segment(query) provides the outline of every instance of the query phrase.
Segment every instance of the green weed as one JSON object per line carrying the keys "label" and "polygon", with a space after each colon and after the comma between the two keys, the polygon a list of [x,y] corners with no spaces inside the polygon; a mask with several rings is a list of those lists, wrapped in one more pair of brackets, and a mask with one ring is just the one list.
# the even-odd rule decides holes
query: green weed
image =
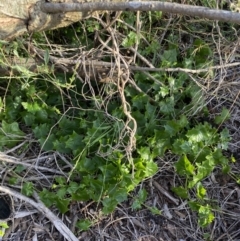
{"label": "green weed", "polygon": [[[143,93],[139,93],[133,86],[127,86],[124,93],[131,108],[131,113],[137,123],[136,142],[136,149],[129,160],[124,149],[128,140],[128,135],[120,135],[124,127],[125,114],[118,98],[112,98],[105,109],[96,108],[96,102],[102,98],[96,86],[96,95],[86,97],[81,93],[89,93],[88,87],[77,79],[75,74],[52,73],[49,69],[37,74],[19,66],[12,66],[19,72],[10,80],[3,77],[1,85],[5,91],[0,100],[0,150],[13,147],[25,138],[29,130],[43,151],[55,151],[72,157],[71,162],[72,168],[68,173],[68,177],[56,177],[50,189],[34,187],[33,183],[27,182],[22,185],[22,192],[29,197],[37,189],[41,198],[47,206],[55,205],[63,214],[69,211],[69,204],[73,201],[96,201],[102,209],[103,214],[107,214],[113,211],[119,203],[127,200],[129,193],[143,180],[152,176],[159,170],[155,160],[159,157],[163,157],[167,152],[179,156],[175,164],[176,173],[184,180],[184,185],[172,187],[172,191],[181,198],[187,200],[191,209],[198,213],[200,226],[205,227],[214,220],[213,208],[209,202],[206,189],[203,182],[217,166],[227,173],[230,171],[229,160],[222,154],[227,148],[230,137],[226,129],[220,130],[215,126],[223,123],[230,116],[228,109],[223,109],[221,114],[211,123],[207,121],[200,121],[200,117],[207,120],[208,114],[206,110],[204,94],[201,88],[185,72],[156,72],[151,74],[157,81],[153,82],[150,78],[141,72],[135,72],[134,80]],[[193,68],[198,69],[212,66],[212,52],[208,43],[200,37],[196,38],[183,56],[178,45],[178,37],[174,31],[169,31],[161,48],[157,44],[157,40],[152,35],[147,37],[147,27],[142,32],[142,37],[138,37],[134,31],[130,30],[123,24],[119,23],[118,27],[124,35],[121,45],[125,48],[131,47],[139,42],[139,52],[143,53],[148,57],[152,57],[154,63],[163,68]],[[6,54],[12,54],[16,56],[24,55],[22,45],[16,41],[11,44],[1,43],[2,52],[0,60],[2,65]],[[143,188],[134,200],[132,208],[137,209],[141,208],[147,197],[147,193]],[[143,16],[143,21],[157,22],[161,21],[162,14],[152,13]],[[94,20],[89,20],[87,30],[90,35],[95,31],[100,31],[100,25]],[[81,30],[77,27],[74,33],[69,29],[59,31],[67,31],[70,43],[75,42]],[[77,227],[81,230],[87,230],[93,223],[89,220],[78,221]],[[132,27],[135,23],[135,17],[130,13],[124,13],[125,21]],[[46,66],[49,62],[49,53],[46,49],[44,60]],[[148,207],[154,213],[159,214],[159,210]],[[85,43],[89,42],[93,43],[91,38],[86,38]],[[36,41],[44,41],[36,35]],[[56,38],[52,35],[51,42]],[[193,26],[188,26],[193,32]],[[17,181],[12,179],[12,183]]]}

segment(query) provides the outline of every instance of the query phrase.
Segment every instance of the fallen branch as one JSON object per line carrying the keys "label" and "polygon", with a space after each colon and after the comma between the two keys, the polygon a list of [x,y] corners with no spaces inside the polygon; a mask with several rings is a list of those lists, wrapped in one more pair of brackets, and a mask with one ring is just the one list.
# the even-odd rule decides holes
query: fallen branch
{"label": "fallen branch", "polygon": [[37,194],[34,195],[38,202],[36,202],[29,198],[9,188],[4,186],[0,186],[0,191],[3,192],[28,203],[34,207],[39,211],[44,214],[45,217],[49,219],[58,231],[63,235],[66,240],[71,241],[78,241],[78,239],[64,223],[54,214],[40,201],[38,196],[37,195]]}
{"label": "fallen branch", "polygon": [[147,2],[133,1],[127,2],[91,2],[85,3],[81,2],[77,3],[57,3],[43,2],[41,6],[41,10],[46,13],[84,12],[105,10],[106,11],[159,11],[171,13],[197,17],[223,21],[235,23],[240,23],[240,13],[233,12],[229,11],[215,9],[211,9],[206,7],[182,4],[166,2],[152,1]]}

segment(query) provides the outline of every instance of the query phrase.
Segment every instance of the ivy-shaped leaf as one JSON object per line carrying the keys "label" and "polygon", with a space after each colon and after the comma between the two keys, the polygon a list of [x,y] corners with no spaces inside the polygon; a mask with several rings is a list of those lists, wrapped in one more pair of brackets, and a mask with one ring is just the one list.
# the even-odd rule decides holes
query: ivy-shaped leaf
{"label": "ivy-shaped leaf", "polygon": [[216,116],[214,121],[215,121],[216,124],[221,124],[230,118],[230,113],[228,109],[224,107],[222,110],[220,115]]}
{"label": "ivy-shaped leaf", "polygon": [[214,216],[213,211],[212,213],[211,208],[208,204],[204,206],[200,206],[199,210],[198,211],[199,218],[198,222],[201,227],[205,227],[210,224],[211,224],[215,217]]}
{"label": "ivy-shaped leaf", "polygon": [[68,206],[70,201],[69,199],[62,199],[58,198],[54,201],[56,202],[56,206],[59,210],[60,212],[64,214],[65,213],[69,210]]}
{"label": "ivy-shaped leaf", "polygon": [[194,173],[195,168],[194,167],[188,159],[186,155],[183,155],[183,156],[179,158],[179,159],[175,165],[177,173],[180,175],[185,176],[185,175],[187,176],[191,176],[195,175],[195,171]]}
{"label": "ivy-shaped leaf", "polygon": [[176,64],[177,60],[177,52],[175,48],[169,50],[165,50],[163,54],[161,56],[161,60],[163,61],[163,65],[167,66]]}
{"label": "ivy-shaped leaf", "polygon": [[203,186],[201,182],[200,182],[198,183],[197,183],[196,187],[197,193],[197,197],[201,199],[205,198],[206,194],[206,190]]}
{"label": "ivy-shaped leaf", "polygon": [[189,197],[188,190],[185,188],[181,186],[177,186],[179,187],[172,187],[171,190],[177,195],[182,198],[187,199]]}
{"label": "ivy-shaped leaf", "polygon": [[91,228],[92,222],[90,220],[86,219],[82,220],[81,220],[76,223],[76,227],[80,229],[80,231],[85,231],[89,230],[90,226]]}
{"label": "ivy-shaped leaf", "polygon": [[144,189],[140,189],[142,190],[139,190],[138,194],[135,198],[133,203],[131,207],[132,207],[133,210],[137,210],[140,209],[146,200],[147,198],[147,191]]}
{"label": "ivy-shaped leaf", "polygon": [[168,133],[169,137],[173,137],[174,136],[179,132],[180,128],[180,127],[177,120],[169,120],[169,122],[168,120],[164,126],[166,133]]}

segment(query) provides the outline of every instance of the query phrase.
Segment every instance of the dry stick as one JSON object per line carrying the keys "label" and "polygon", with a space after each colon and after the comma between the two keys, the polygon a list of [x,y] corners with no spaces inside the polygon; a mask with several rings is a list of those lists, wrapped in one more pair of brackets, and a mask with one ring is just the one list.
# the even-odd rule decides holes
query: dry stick
{"label": "dry stick", "polygon": [[36,202],[29,198],[9,188],[4,186],[0,186],[0,191],[1,191],[15,197],[24,201],[28,203],[34,207],[39,211],[44,214],[44,216],[48,218],[53,224],[58,231],[69,241],[78,241],[78,239],[76,237],[64,223],[54,214],[40,201],[36,193],[35,195],[37,200],[38,198],[38,202]]}
{"label": "dry stick", "polygon": [[[129,65],[128,64],[127,69],[134,71],[142,71],[157,72],[161,71],[172,72],[182,72],[187,73],[198,74],[212,70],[230,67],[235,67],[240,65],[240,62],[234,62],[236,63],[232,63],[226,64],[213,66],[206,68],[200,69],[196,69],[178,68],[180,67],[174,68],[158,68],[134,66]],[[95,66],[114,67],[115,63],[93,60],[88,60],[83,62],[83,64],[91,66]],[[79,60],[62,59],[60,58],[50,56],[49,58],[54,61],[55,59],[57,60],[53,63],[64,64],[69,64],[73,65],[79,63]],[[121,69],[127,66],[120,64]]]}
{"label": "dry stick", "polygon": [[[134,71],[140,71],[157,72],[161,71],[170,72],[182,72],[187,73],[198,74],[212,70],[213,70],[230,67],[235,67],[240,65],[240,62],[236,62],[234,63],[225,64],[221,65],[211,66],[207,68],[198,69],[176,68],[154,68],[154,66],[147,67],[135,66],[127,65],[127,69]],[[93,60],[81,61],[83,60],[75,60],[64,58],[60,58],[52,56],[49,56],[49,60],[56,65],[75,65],[81,63],[85,65],[92,66],[99,66],[110,67],[110,68],[114,67],[115,63]],[[20,63],[16,62],[13,62],[12,65],[18,64],[22,65],[26,68],[30,68],[31,65],[35,65],[36,68],[36,61],[33,59],[29,59],[31,60],[28,62],[26,59]],[[41,49],[36,48],[36,52],[40,53],[40,55],[44,55],[44,51],[40,50]],[[122,68],[126,68],[126,66],[122,64],[119,66]],[[143,59],[141,55],[137,56],[142,59],[145,63],[145,59]],[[0,70],[1,72],[1,68],[0,66]],[[29,64],[30,61],[30,67]]]}
{"label": "dry stick", "polygon": [[173,202],[177,205],[179,204],[179,200],[173,197],[162,187],[161,186],[158,182],[154,181],[153,180],[153,185],[163,194]]}
{"label": "dry stick", "polygon": [[37,166],[37,167],[32,164],[31,164],[21,161],[22,160],[11,156],[5,155],[4,153],[0,152],[0,161],[3,161],[9,163],[17,164],[28,167],[32,168],[36,168],[34,169],[43,171],[50,172],[57,174],[62,174],[62,172],[58,171],[55,169],[49,169],[51,168]]}
{"label": "dry stick", "polygon": [[85,3],[81,2],[77,3],[52,3],[43,1],[41,6],[41,10],[46,13],[52,13],[75,12],[79,11],[83,12],[103,10],[116,11],[159,11],[178,14],[204,18],[215,20],[225,21],[235,23],[240,23],[240,14],[238,13],[229,11],[212,9],[206,7],[175,3],[154,1],[144,2],[135,1],[125,2],[91,2]]}
{"label": "dry stick", "polygon": [[18,145],[13,147],[13,148],[10,149],[4,152],[6,154],[8,154],[15,151],[24,145],[29,141],[27,140],[24,141]]}
{"label": "dry stick", "polygon": [[[161,71],[170,72],[182,72],[186,73],[199,74],[205,72],[207,72],[211,70],[224,68],[228,67],[232,67],[239,66],[240,64],[240,62],[236,62],[234,63],[226,64],[213,66],[206,68],[200,69],[196,69],[178,68],[180,67],[174,68],[156,68],[144,67],[132,66],[130,65],[126,67],[129,69],[135,71],[142,71],[157,72]],[[87,61],[83,64],[89,65],[91,64],[95,66],[100,66],[113,67],[113,63],[98,61]],[[124,65],[120,65],[120,67],[124,67]],[[73,60],[73,61],[77,63],[77,61]],[[70,61],[72,61],[71,59]]]}

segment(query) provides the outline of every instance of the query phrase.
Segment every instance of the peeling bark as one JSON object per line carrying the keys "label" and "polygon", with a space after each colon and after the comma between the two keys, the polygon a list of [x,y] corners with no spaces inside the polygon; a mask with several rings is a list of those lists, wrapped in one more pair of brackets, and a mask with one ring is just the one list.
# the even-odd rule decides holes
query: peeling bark
{"label": "peeling bark", "polygon": [[[13,1],[5,0],[1,0],[0,5],[0,40],[8,40],[14,38],[27,32],[31,32],[48,30],[62,27],[67,26],[84,18],[87,18],[93,14],[90,12],[80,12],[62,13],[48,14],[41,11],[40,6],[42,2],[45,2],[45,0],[11,0]],[[83,1],[71,0],[51,0],[51,2],[65,2],[63,3],[73,2],[78,3]]]}
{"label": "peeling bark", "polygon": [[18,36],[28,31],[29,32],[48,30],[67,26],[82,19],[92,16],[100,10],[108,10],[119,11],[123,10],[136,11],[160,11],[191,16],[196,16],[216,20],[226,21],[234,23],[240,23],[240,14],[229,11],[208,8],[200,6],[196,6],[158,1],[146,2],[119,0],[105,0],[101,1],[97,0],[49,0],[46,4],[46,0],[1,0],[0,7],[0,40],[7,40]]}

